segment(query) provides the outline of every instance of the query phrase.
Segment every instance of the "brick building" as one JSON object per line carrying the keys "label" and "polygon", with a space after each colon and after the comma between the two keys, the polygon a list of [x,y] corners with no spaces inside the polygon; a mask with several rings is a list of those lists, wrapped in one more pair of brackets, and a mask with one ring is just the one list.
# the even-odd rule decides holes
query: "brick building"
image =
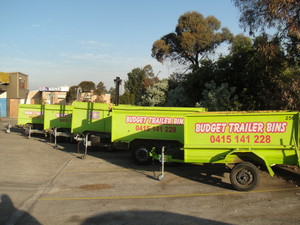
{"label": "brick building", "polygon": [[28,88],[28,75],[24,74],[20,72],[0,72],[0,117],[17,117],[18,115],[18,104],[20,103],[24,103],[29,91]]}

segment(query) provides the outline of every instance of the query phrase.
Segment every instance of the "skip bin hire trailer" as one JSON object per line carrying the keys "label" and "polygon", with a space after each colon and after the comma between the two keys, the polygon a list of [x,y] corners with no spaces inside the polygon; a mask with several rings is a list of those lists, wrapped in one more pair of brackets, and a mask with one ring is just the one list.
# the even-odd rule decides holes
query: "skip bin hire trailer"
{"label": "skip bin hire trailer", "polygon": [[71,137],[71,124],[72,120],[73,106],[69,105],[45,105],[44,116],[44,130],[50,133],[50,135],[53,135],[55,139],[55,145],[57,136],[70,137]]}
{"label": "skip bin hire trailer", "polygon": [[94,145],[98,145],[103,143],[105,144],[110,142],[111,130],[111,105],[103,103],[79,102],[73,102],[73,111],[71,127],[71,131],[75,136],[76,141],[82,141],[85,147],[85,154],[86,154],[88,146]]}
{"label": "skip bin hire trailer", "polygon": [[155,147],[158,149],[163,145],[174,146],[183,146],[183,132],[184,116],[188,113],[203,112],[207,110],[204,108],[185,108],[175,107],[171,108],[165,107],[153,107],[131,106],[124,106],[120,105],[112,108],[112,130],[111,141],[116,143],[117,142],[125,143],[129,144],[129,147],[132,152],[133,159],[139,164],[149,164],[152,159],[149,152]]}
{"label": "skip bin hire trailer", "polygon": [[44,123],[44,115],[45,105],[37,104],[19,104],[18,109],[18,120],[17,125],[22,126],[25,130],[25,134],[26,136],[27,134],[30,139],[32,133],[44,133],[44,127],[43,129]]}
{"label": "skip bin hire trailer", "polygon": [[244,191],[252,190],[259,182],[259,171],[255,165],[262,164],[267,168],[270,175],[274,174],[272,166],[278,164],[300,166],[299,143],[299,112],[280,112],[275,112],[219,112],[190,114],[185,117],[184,136],[184,162],[189,163],[217,163],[234,164],[230,174],[230,179],[232,184],[237,190]]}
{"label": "skip bin hire trailer", "polygon": [[101,103],[81,102],[74,102],[73,105],[73,115],[74,119],[72,121],[72,125],[71,127],[72,133],[99,132],[108,133],[111,133],[111,108],[110,104]]}

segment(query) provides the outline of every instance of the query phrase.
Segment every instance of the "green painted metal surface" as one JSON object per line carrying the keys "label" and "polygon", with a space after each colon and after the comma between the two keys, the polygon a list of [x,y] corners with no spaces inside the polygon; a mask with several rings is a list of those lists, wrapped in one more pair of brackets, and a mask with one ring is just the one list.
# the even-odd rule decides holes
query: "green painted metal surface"
{"label": "green painted metal surface", "polygon": [[175,107],[171,108],[165,107],[153,107],[131,106],[124,106],[121,105],[113,107],[112,112],[112,142],[117,142],[117,141],[129,143],[136,139],[161,140],[171,140],[178,141],[183,143],[183,130],[184,116],[188,113],[202,112],[207,110],[204,108],[185,108]]}
{"label": "green painted metal surface", "polygon": [[35,124],[43,124],[44,122],[44,110],[45,106],[44,105],[36,104],[19,104],[18,111],[18,125]]}
{"label": "green painted metal surface", "polygon": [[299,112],[247,112],[243,113],[231,112],[216,112],[214,113],[208,113],[190,114],[185,117],[185,125],[184,136],[185,140],[184,147],[184,161],[194,163],[234,163],[243,158],[252,158],[262,160],[267,166],[271,166],[275,164],[299,165],[300,161],[299,156]]}
{"label": "green painted metal surface", "polygon": [[44,118],[44,128],[45,130],[53,128],[71,128],[72,116],[73,110],[73,106],[69,105],[45,105]]}
{"label": "green painted metal surface", "polygon": [[81,133],[89,131],[110,133],[111,131],[111,105],[109,104],[100,103],[80,102],[74,102],[73,105],[73,117],[71,127],[71,132],[74,133]]}

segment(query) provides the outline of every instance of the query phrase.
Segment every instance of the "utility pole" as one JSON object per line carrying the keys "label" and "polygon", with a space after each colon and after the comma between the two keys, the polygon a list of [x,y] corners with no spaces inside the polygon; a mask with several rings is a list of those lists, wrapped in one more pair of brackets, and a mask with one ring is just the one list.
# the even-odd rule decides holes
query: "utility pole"
{"label": "utility pole", "polygon": [[82,92],[82,88],[80,86],[75,89],[76,91],[76,101],[80,101],[81,96],[80,96]]}
{"label": "utility pole", "polygon": [[52,92],[51,91],[49,95],[50,97],[50,104],[53,104],[54,102],[54,93]]}
{"label": "utility pole", "polygon": [[116,86],[115,85],[116,92],[115,105],[119,105],[119,99],[120,91],[119,93],[120,89],[119,86],[121,85],[122,81],[120,78],[121,77],[116,77],[116,79],[114,79],[115,84]]}

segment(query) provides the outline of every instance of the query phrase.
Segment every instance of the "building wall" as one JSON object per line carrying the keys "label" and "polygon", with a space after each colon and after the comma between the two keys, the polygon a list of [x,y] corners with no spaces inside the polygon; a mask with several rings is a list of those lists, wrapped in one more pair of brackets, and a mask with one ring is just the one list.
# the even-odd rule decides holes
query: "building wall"
{"label": "building wall", "polygon": [[27,98],[26,103],[27,104],[42,104],[42,92],[37,90],[35,91],[30,91]]}
{"label": "building wall", "polygon": [[7,85],[7,98],[10,99],[25,99],[28,92],[28,75],[18,72],[10,72],[6,74],[10,75],[9,76],[9,80],[10,80],[8,87]]}
{"label": "building wall", "polygon": [[9,76],[5,73],[1,73],[0,71],[0,117],[7,117],[7,87],[9,83]]}
{"label": "building wall", "polygon": [[101,96],[94,95],[92,99],[93,102],[105,103],[109,104],[111,103],[110,99],[111,95],[110,94],[106,94]]}
{"label": "building wall", "polygon": [[111,102],[111,95],[110,94],[106,94],[103,96],[103,100],[105,104],[106,103],[110,104]]}
{"label": "building wall", "polygon": [[61,91],[55,91],[51,92],[45,91],[43,92],[42,93],[42,101],[46,104],[66,104],[66,100],[65,102],[67,92]]}
{"label": "building wall", "polygon": [[5,98],[0,98],[0,117],[6,117],[7,115],[7,99]]}
{"label": "building wall", "polygon": [[[18,105],[19,103],[23,103],[27,97],[28,91],[28,75],[18,72],[7,72],[5,73],[1,73],[2,75],[0,87],[0,93],[2,100],[3,101],[4,101],[2,95],[5,94],[6,102],[6,116],[5,114],[1,112],[1,116],[4,117],[4,116],[9,117],[17,117],[18,115]],[[4,83],[3,84],[4,75],[8,76],[9,77],[8,82]]]}
{"label": "building wall", "polygon": [[20,102],[20,100],[18,99],[8,99],[7,103],[9,104],[7,104],[8,110],[8,116],[11,118],[17,118],[18,116],[18,106]]}
{"label": "building wall", "polygon": [[111,95],[109,94],[105,94],[101,96],[95,95],[92,94],[94,93],[81,93],[81,97],[80,101],[84,101],[100,103],[105,103],[109,104],[111,103],[110,99]]}

